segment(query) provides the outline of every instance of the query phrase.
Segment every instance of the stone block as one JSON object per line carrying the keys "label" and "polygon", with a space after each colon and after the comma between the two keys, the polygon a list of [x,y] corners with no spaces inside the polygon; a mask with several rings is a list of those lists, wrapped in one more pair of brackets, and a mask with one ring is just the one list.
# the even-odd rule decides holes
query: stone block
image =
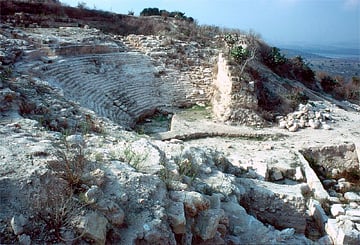
{"label": "stone block", "polygon": [[306,228],[306,204],[301,192],[300,185],[281,185],[269,182],[239,178],[238,179],[239,183],[245,188],[245,193],[241,196],[240,204],[250,213],[263,222],[273,225],[276,229],[294,228],[297,233],[304,233]]}
{"label": "stone block", "polygon": [[356,194],[358,193],[352,192],[347,192],[344,194],[344,198],[349,201],[352,202],[360,202],[360,195]]}
{"label": "stone block", "polygon": [[107,226],[108,222],[106,218],[102,215],[96,212],[90,212],[84,216],[80,217],[78,223],[76,227],[78,229],[78,233],[83,235],[83,237],[93,240],[95,245],[104,245],[106,241]]}
{"label": "stone block", "polygon": [[323,231],[325,231],[325,226],[328,221],[328,218],[320,203],[316,200],[312,199],[310,199],[308,203],[309,211],[310,211],[310,215],[312,215],[319,228]]}
{"label": "stone block", "polygon": [[184,209],[184,205],[182,202],[178,202],[170,201],[168,210],[168,214],[167,212],[169,218],[170,224],[174,233],[177,234],[184,234],[186,231],[186,221]]}
{"label": "stone block", "polygon": [[351,216],[353,216],[360,217],[360,209],[349,209],[347,210],[346,211],[346,215]]}
{"label": "stone block", "polygon": [[21,214],[19,215],[13,216],[10,223],[11,223],[11,227],[15,235],[21,235],[24,231],[24,227],[27,221],[25,217]]}
{"label": "stone block", "polygon": [[325,229],[327,233],[331,238],[333,240],[334,244],[344,244],[355,245],[360,244],[360,232],[355,228],[353,224],[350,220],[346,220],[342,223],[338,223],[336,219],[329,219],[326,225]]}
{"label": "stone block", "polygon": [[215,234],[216,234],[219,223],[219,222],[224,216],[224,210],[220,209],[210,209],[208,210],[202,211],[196,219],[196,224],[195,228],[197,235],[201,237],[201,239],[205,241],[214,238]]}
{"label": "stone block", "polygon": [[175,191],[171,191],[170,194],[170,198],[174,201],[179,202],[183,202],[185,207],[186,215],[188,215],[192,217],[196,216],[199,212],[208,209],[210,206],[210,200],[200,193],[191,191],[192,192]]}
{"label": "stone block", "polygon": [[340,215],[344,215],[345,214],[345,210],[343,208],[341,204],[333,204],[331,207],[331,214],[335,217]]}

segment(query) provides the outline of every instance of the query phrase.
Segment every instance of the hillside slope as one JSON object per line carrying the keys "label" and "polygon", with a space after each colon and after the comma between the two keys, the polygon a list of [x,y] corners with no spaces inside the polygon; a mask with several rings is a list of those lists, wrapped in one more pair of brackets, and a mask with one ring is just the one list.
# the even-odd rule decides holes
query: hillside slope
{"label": "hillside slope", "polygon": [[[0,244],[7,244],[195,244],[359,244],[358,208],[360,204],[359,162],[360,132],[356,125],[360,120],[359,107],[348,102],[337,101],[324,93],[312,73],[301,59],[284,59],[273,49],[250,34],[231,33],[239,38],[234,46],[238,52],[233,52],[222,32],[218,28],[199,26],[187,21],[160,17],[136,17],[65,7],[55,3],[46,5],[1,1],[0,49]],[[141,30],[144,20],[154,29]],[[279,127],[273,124],[278,119]]]}

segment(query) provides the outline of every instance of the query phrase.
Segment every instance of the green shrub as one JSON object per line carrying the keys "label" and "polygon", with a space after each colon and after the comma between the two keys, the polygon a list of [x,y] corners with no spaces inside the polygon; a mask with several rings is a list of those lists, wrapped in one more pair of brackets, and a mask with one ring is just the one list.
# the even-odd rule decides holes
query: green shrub
{"label": "green shrub", "polygon": [[161,15],[159,9],[157,8],[147,8],[143,9],[140,13],[140,16],[159,16]]}
{"label": "green shrub", "polygon": [[308,102],[309,98],[306,94],[304,94],[303,90],[299,88],[294,88],[296,89],[293,89],[288,97],[288,98],[291,102],[291,106],[294,111],[298,106],[301,102],[301,104],[306,104]]}
{"label": "green shrub", "polygon": [[249,52],[248,49],[245,49],[241,46],[236,46],[230,50],[230,55],[237,63],[241,63],[245,61],[249,56]]}
{"label": "green shrub", "polygon": [[292,65],[292,69],[294,73],[296,79],[304,83],[311,83],[315,82],[315,74],[311,68],[309,66],[304,60],[301,56],[297,56],[293,58],[290,61]]}
{"label": "green shrub", "polygon": [[239,38],[237,34],[235,33],[227,33],[226,35],[225,33],[224,40],[226,43],[230,48],[234,46],[239,40]]}
{"label": "green shrub", "polygon": [[263,58],[265,62],[265,64],[269,66],[270,67],[274,67],[278,65],[284,64],[287,60],[287,58],[283,55],[281,53],[279,48],[275,47],[271,47],[271,49],[265,54]]}
{"label": "green shrub", "polygon": [[197,168],[199,167],[192,163],[191,159],[175,159],[175,161],[178,166],[178,171],[181,177],[182,176],[186,176],[192,178],[190,179],[195,179],[198,174],[199,169]]}
{"label": "green shrub", "polygon": [[138,170],[141,168],[141,164],[147,159],[148,155],[148,153],[144,153],[144,155],[138,153],[131,148],[131,146],[127,146],[123,151],[120,158],[121,161],[126,162],[131,166],[137,170]]}
{"label": "green shrub", "polygon": [[333,92],[335,88],[339,86],[339,83],[331,77],[329,76],[325,76],[321,78],[320,83],[324,91],[324,92],[329,93]]}

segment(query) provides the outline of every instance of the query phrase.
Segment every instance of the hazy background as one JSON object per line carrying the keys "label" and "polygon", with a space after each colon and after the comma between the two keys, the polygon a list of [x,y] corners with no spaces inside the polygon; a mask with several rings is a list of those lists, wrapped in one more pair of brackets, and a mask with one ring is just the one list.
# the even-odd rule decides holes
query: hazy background
{"label": "hazy background", "polygon": [[360,0],[90,0],[86,1],[70,0],[59,0],[63,3],[73,6],[77,6],[79,2],[85,2],[88,8],[93,9],[93,8],[125,14],[129,11],[134,11],[137,16],[144,8],[153,7],[170,11],[180,11],[185,13],[187,17],[192,17],[197,20],[199,24],[216,25],[222,27],[238,28],[247,31],[251,29],[260,34],[263,39],[271,44],[289,47],[302,46],[312,47],[316,49],[320,46],[323,47],[343,47],[360,50]]}

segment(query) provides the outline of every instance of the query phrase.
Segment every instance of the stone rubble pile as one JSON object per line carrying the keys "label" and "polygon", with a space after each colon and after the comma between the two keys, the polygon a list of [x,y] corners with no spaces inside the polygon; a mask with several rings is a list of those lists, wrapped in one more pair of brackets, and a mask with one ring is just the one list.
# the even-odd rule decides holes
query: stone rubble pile
{"label": "stone rubble pile", "polygon": [[330,209],[332,217],[328,219],[325,229],[334,242],[334,244],[352,244],[354,245],[359,243],[360,237],[360,193],[354,192],[347,192],[344,194],[343,203],[337,202],[332,204]]}
{"label": "stone rubble pile", "polygon": [[305,105],[300,104],[297,111],[290,113],[285,116],[281,116],[277,118],[279,122],[279,128],[286,129],[290,132],[295,132],[299,130],[299,129],[303,129],[309,127],[313,129],[319,129],[321,128],[327,130],[332,130],[332,124],[336,121],[334,121],[331,108],[325,107],[318,103],[309,103]]}

